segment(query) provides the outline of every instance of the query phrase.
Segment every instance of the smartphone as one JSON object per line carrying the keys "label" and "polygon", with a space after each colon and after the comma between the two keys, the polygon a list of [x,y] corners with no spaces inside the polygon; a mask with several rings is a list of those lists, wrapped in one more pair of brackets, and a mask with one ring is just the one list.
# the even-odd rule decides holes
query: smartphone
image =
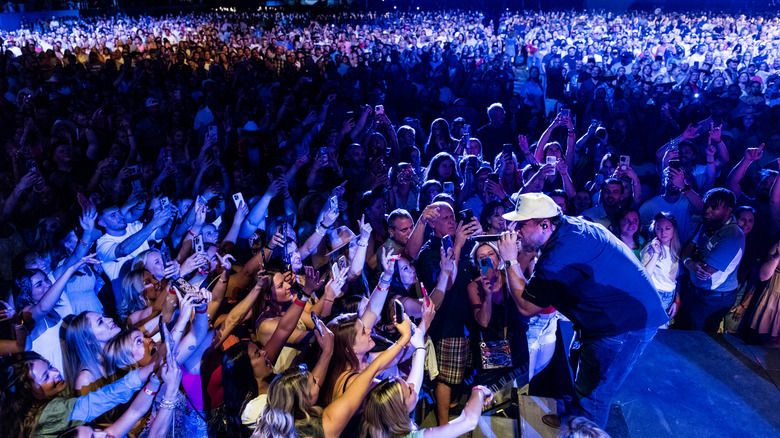
{"label": "smartphone", "polygon": [[328,148],[326,147],[320,147],[317,154],[318,158],[320,156],[327,156],[328,154]]}
{"label": "smartphone", "polygon": [[26,161],[26,167],[29,173],[30,172],[37,172],[38,170],[37,164],[35,160],[31,159],[30,159]]}
{"label": "smartphone", "polygon": [[454,183],[452,182],[446,181],[448,182],[444,182],[443,188],[445,193],[453,197],[454,199]]}
{"label": "smartphone", "polygon": [[130,176],[140,175],[142,172],[141,166],[139,165],[135,165],[133,166],[129,166],[128,169],[130,172]]}
{"label": "smartphone", "polygon": [[375,114],[380,115],[384,114],[384,109],[383,105],[376,105],[375,108]]}
{"label": "smartphone", "polygon": [[204,252],[204,247],[202,235],[198,234],[200,235],[196,235],[193,239],[193,247],[195,248],[195,252]]}
{"label": "smartphone", "polygon": [[675,170],[679,170],[681,169],[681,165],[679,159],[670,159],[669,162],[669,167],[675,169]]}
{"label": "smartphone", "polygon": [[332,196],[329,200],[330,204],[330,209],[333,210],[337,210],[339,209],[339,205],[338,200],[336,196]]}
{"label": "smartphone", "polygon": [[344,270],[347,266],[347,260],[345,256],[343,255],[339,257],[337,261],[338,269],[340,270]]}
{"label": "smartphone", "polygon": [[241,192],[238,192],[234,194],[233,193],[232,197],[237,210],[239,207],[240,203],[244,202],[244,200],[243,196]]}
{"label": "smartphone", "polygon": [[324,336],[323,335],[323,333],[318,323],[319,319],[318,318],[314,312],[311,313],[311,318],[313,322],[314,326],[320,337]]}
{"label": "smartphone", "polygon": [[463,224],[465,224],[471,222],[473,218],[473,211],[470,209],[464,209],[459,212],[459,220],[463,222]]}
{"label": "smartphone", "polygon": [[423,296],[425,300],[426,306],[430,306],[430,299],[428,295],[424,285],[422,283],[418,283],[421,289]]}
{"label": "smartphone", "polygon": [[346,114],[347,119],[354,118],[354,111],[347,111]]}
{"label": "smartphone", "polygon": [[571,118],[571,113],[570,109],[565,108],[560,111],[562,116],[567,118]]}
{"label": "smartphone", "polygon": [[488,274],[494,267],[492,259],[489,257],[480,260],[480,264],[481,272],[483,276]]}
{"label": "smartphone", "polygon": [[445,235],[442,239],[442,246],[446,255],[449,251],[449,250],[453,248],[453,246],[452,239],[450,235]]}
{"label": "smartphone", "polygon": [[552,156],[547,156],[546,159],[546,164],[550,164],[554,167],[550,170],[548,172],[547,170],[547,175],[555,175],[555,168],[554,166],[557,164],[557,158]]}
{"label": "smartphone", "polygon": [[[198,289],[183,278],[179,276],[179,278],[172,280],[172,285],[177,289],[184,295],[190,295],[199,293]],[[204,300],[199,300],[195,303],[200,303]]]}
{"label": "smartphone", "polygon": [[167,208],[170,204],[169,198],[165,196],[161,197],[160,197],[159,201],[160,203],[160,207],[163,209]]}
{"label": "smartphone", "polygon": [[463,129],[462,131],[464,136],[470,136],[471,130],[471,125],[469,124],[465,124],[463,125]]}
{"label": "smartphone", "polygon": [[630,163],[630,156],[625,155],[621,155],[619,159],[619,163],[621,170],[625,170],[629,167]]}
{"label": "smartphone", "polygon": [[340,270],[338,265],[337,263],[331,265],[331,275],[334,280],[340,276]]}
{"label": "smartphone", "polygon": [[500,184],[500,177],[498,174],[498,173],[493,172],[489,174],[488,175],[488,180],[489,180],[497,184]]}
{"label": "smartphone", "polygon": [[396,323],[400,324],[401,323],[402,323],[404,319],[403,320],[404,309],[403,305],[398,299],[394,300],[395,313],[396,317]]}
{"label": "smartphone", "polygon": [[218,130],[217,126],[213,125],[211,125],[210,127],[209,125],[208,131],[209,135],[216,139],[216,138],[218,134]]}

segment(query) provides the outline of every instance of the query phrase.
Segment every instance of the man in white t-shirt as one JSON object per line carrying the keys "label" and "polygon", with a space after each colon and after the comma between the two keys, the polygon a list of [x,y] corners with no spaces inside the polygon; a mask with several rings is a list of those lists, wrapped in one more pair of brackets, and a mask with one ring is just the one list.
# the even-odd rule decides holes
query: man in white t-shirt
{"label": "man in white t-shirt", "polygon": [[684,173],[678,170],[667,168],[664,173],[664,193],[648,200],[639,208],[640,224],[644,227],[648,227],[656,215],[661,212],[666,212],[674,216],[677,222],[678,234],[681,244],[683,244],[694,235],[701,221],[701,216],[704,206],[701,196],[689,186],[685,185]]}
{"label": "man in white t-shirt", "polygon": [[114,293],[118,303],[120,297],[119,278],[123,265],[142,252],[149,249],[148,240],[152,238],[163,238],[154,234],[172,217],[170,207],[161,208],[155,211],[152,220],[145,225],[138,220],[128,224],[127,220],[121,210],[114,204],[103,209],[98,217],[97,224],[105,229],[105,234],[97,240],[97,254],[102,263],[102,267],[114,286]]}

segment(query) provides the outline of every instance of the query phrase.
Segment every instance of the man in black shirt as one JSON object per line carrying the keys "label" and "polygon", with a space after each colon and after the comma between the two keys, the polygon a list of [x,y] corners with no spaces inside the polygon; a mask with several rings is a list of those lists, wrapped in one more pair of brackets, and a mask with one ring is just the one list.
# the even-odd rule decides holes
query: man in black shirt
{"label": "man in black shirt", "polygon": [[[659,297],[643,268],[629,248],[604,228],[582,219],[562,215],[558,206],[548,196],[538,193],[519,195],[515,211],[504,215],[508,221],[517,221],[516,232],[503,234],[498,247],[505,264],[513,297],[521,313],[531,316],[551,305],[574,323],[582,341],[573,404],[567,415],[584,416],[604,428],[607,422],[611,400],[645,348],[653,338],[659,326],[669,321]],[[541,251],[533,274],[528,281],[517,264],[518,240],[525,251]]]}

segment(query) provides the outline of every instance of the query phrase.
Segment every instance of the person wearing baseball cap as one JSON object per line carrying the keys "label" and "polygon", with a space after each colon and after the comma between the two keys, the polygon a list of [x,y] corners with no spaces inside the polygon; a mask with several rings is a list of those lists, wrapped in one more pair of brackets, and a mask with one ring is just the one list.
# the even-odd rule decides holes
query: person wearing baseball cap
{"label": "person wearing baseball cap", "polygon": [[[645,348],[653,338],[659,326],[669,321],[658,295],[640,263],[628,247],[602,226],[580,218],[563,215],[559,207],[549,196],[538,192],[518,195],[515,211],[502,215],[506,220],[516,222],[515,232],[504,232],[499,241],[499,251],[505,265],[513,298],[521,313],[530,316],[552,306],[573,322],[582,343],[575,387],[575,396],[563,417],[584,416],[604,428],[607,422],[611,400]],[[525,252],[540,252],[533,273],[527,280],[517,262],[519,246]],[[542,420],[549,425],[559,425],[561,420],[554,415],[547,415]]]}

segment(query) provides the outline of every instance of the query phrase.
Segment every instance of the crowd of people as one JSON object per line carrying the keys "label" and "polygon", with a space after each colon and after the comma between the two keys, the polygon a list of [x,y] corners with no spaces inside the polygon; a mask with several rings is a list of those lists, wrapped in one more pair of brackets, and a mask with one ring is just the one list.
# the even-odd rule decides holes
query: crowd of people
{"label": "crowd of people", "polygon": [[[0,166],[0,430],[12,437],[150,436],[385,437],[458,436],[475,428],[485,404],[499,404],[546,369],[562,340],[558,321],[571,321],[578,333],[579,370],[567,386],[571,402],[562,418],[544,419],[567,436],[605,428],[611,399],[659,327],[734,333],[768,345],[780,346],[779,131],[780,64],[778,16],[666,13],[506,12],[497,23],[476,12],[344,13],[317,16],[279,11],[57,20],[0,34],[0,129],[6,133]],[[420,429],[410,415],[427,395],[433,402],[436,428]]]}

